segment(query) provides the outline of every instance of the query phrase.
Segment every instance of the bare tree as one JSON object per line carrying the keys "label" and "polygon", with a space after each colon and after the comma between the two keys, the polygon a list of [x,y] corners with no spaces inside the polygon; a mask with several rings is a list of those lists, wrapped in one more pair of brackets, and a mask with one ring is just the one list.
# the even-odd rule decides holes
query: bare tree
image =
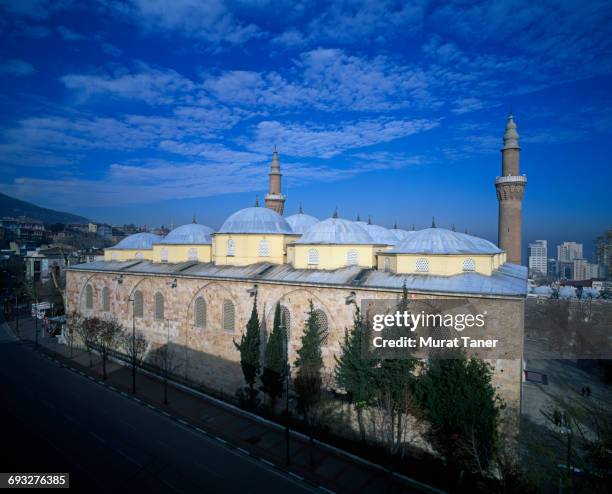
{"label": "bare tree", "polygon": [[149,343],[142,331],[135,331],[134,335],[126,331],[122,331],[120,338],[120,347],[130,359],[130,362],[135,362],[136,366],[140,366],[142,363],[149,347]]}
{"label": "bare tree", "polygon": [[70,359],[74,358],[73,357],[73,353],[74,343],[75,339],[79,333],[79,329],[83,322],[83,318],[80,313],[74,311],[66,315],[66,323],[64,327],[64,331],[62,333],[64,340],[68,343],[70,351]]}
{"label": "bare tree", "polygon": [[89,356],[89,364],[91,368],[93,365],[93,361],[92,354],[95,348],[96,344],[97,333],[99,329],[99,318],[82,318],[80,324],[73,326],[77,337],[83,345]]}
{"label": "bare tree", "polygon": [[107,362],[110,351],[117,349],[123,329],[120,323],[115,319],[110,318],[106,319],[98,319],[98,330],[95,334],[95,342],[101,355],[102,361],[102,366],[103,380],[107,380]]}

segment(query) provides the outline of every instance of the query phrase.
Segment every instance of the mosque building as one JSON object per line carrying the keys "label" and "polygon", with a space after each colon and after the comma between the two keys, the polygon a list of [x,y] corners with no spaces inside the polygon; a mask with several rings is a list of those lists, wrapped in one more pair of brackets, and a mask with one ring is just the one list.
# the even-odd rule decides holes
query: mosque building
{"label": "mosque building", "polygon": [[263,332],[270,333],[275,306],[279,303],[288,332],[288,358],[294,363],[310,301],[314,304],[318,322],[327,333],[323,354],[326,368],[332,372],[346,328],[352,328],[355,305],[366,299],[398,299],[405,285],[411,299],[469,299],[476,306],[495,307],[495,327],[505,334],[515,357],[493,361],[495,382],[507,404],[518,408],[520,397],[522,352],[524,299],[527,291],[527,270],[520,264],[520,204],[526,179],[518,175],[518,135],[511,115],[504,135],[503,174],[495,181],[500,205],[500,246],[468,234],[436,227],[409,231],[341,218],[337,213],[323,221],[305,213],[300,204],[299,213],[284,217],[285,198],[281,189],[281,165],[276,147],[269,172],[269,192],[265,197],[265,206],[246,207],[230,215],[217,231],[196,221],[176,228],[164,237],[146,233],[132,234],[105,251],[105,259],[67,268],[67,312],[77,311],[85,315],[113,315],[128,327],[135,326],[157,345],[173,343],[185,353],[179,371],[185,378],[232,396],[243,383],[238,353],[234,345],[244,331],[253,305],[252,295],[256,293]]}

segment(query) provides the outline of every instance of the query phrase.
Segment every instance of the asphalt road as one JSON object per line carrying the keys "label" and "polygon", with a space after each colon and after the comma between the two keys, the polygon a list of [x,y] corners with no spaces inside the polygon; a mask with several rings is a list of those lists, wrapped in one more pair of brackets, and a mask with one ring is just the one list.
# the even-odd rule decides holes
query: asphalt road
{"label": "asphalt road", "polygon": [[225,493],[318,492],[303,483],[220,444],[134,401],[53,363],[27,347],[13,340],[6,330],[4,323],[0,322],[0,440],[3,458],[1,472],[69,472],[71,488],[89,492],[124,492],[128,489],[153,493],[161,492],[194,493]]}

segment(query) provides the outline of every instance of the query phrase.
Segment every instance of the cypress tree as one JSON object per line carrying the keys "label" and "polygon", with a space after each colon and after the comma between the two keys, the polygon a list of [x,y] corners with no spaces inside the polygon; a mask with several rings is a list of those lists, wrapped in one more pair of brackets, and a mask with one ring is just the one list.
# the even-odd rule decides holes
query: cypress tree
{"label": "cypress tree", "polygon": [[374,359],[364,358],[362,351],[367,338],[367,332],[359,309],[357,306],[354,318],[354,323],[352,331],[346,329],[343,343],[341,345],[341,357],[336,357],[335,378],[337,385],[347,393],[349,399],[355,406],[357,413],[357,419],[360,431],[361,439],[365,441],[365,427],[363,415],[364,410],[370,405],[374,392],[373,372],[375,363]]}
{"label": "cypress tree", "polygon": [[242,335],[240,343],[233,342],[240,353],[240,361],[245,381],[249,386],[251,395],[250,398],[254,401],[256,393],[254,389],[255,382],[260,369],[260,325],[257,310],[257,297],[255,296],[251,315],[247,325],[245,333]]}
{"label": "cypress tree", "polygon": [[301,339],[301,346],[297,353],[295,387],[298,397],[298,405],[300,410],[303,414],[306,422],[312,427],[314,427],[314,421],[313,413],[320,400],[322,384],[322,377],[321,373],[323,365],[323,361],[321,351],[321,344],[325,337],[323,330],[319,327],[312,301],[310,301],[309,313],[305,325],[304,333]]}
{"label": "cypress tree", "polygon": [[287,366],[287,355],[285,349],[285,342],[287,338],[287,333],[286,329],[281,323],[281,310],[280,303],[276,305],[272,332],[268,340],[265,351],[263,372],[261,376],[262,387],[262,391],[269,396],[271,404],[272,413],[274,413],[276,400],[283,394],[283,382],[288,371]]}

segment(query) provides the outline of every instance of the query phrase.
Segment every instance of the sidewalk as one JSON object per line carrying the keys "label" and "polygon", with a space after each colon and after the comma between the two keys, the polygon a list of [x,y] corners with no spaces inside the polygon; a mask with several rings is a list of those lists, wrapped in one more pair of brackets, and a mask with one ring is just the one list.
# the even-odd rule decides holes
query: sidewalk
{"label": "sidewalk", "polygon": [[[314,485],[339,493],[401,493],[442,492],[398,475],[391,476],[382,468],[322,444],[311,445],[307,438],[292,431],[290,439],[290,462],[286,467],[286,433],[283,427],[198,392],[173,384],[168,385],[168,406],[163,403],[163,382],[158,377],[138,371],[136,382],[137,399],[167,415],[191,426],[270,465],[271,464]],[[75,347],[71,359],[69,346],[58,344],[56,338],[44,337],[39,324],[39,350],[52,355],[62,364],[100,380],[102,374],[100,358],[94,354],[94,365],[90,368],[88,353]],[[108,380],[104,384],[131,396],[132,384],[131,368],[110,360],[107,365]],[[34,323],[32,319],[21,319],[19,337],[31,344],[35,340]],[[14,334],[14,322],[9,325]]]}

